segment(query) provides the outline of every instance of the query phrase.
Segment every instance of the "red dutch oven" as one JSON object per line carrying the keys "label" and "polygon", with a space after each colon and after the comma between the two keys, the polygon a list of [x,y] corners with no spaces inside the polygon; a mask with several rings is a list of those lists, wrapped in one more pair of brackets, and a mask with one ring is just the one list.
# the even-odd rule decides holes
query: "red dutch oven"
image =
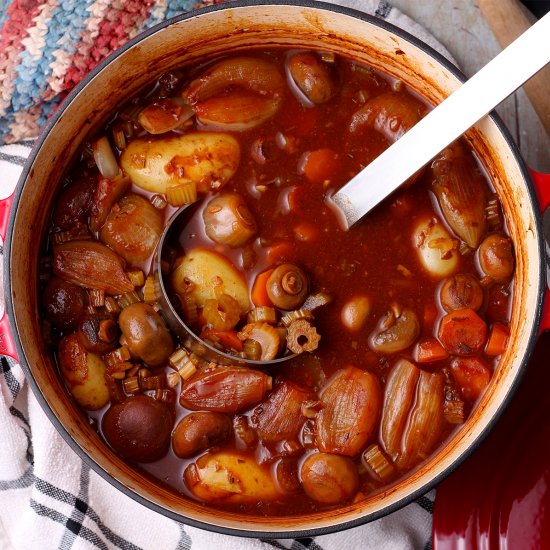
{"label": "red dutch oven", "polygon": [[247,516],[214,510],[179,496],[149,480],[124,463],[103,442],[63,387],[50,351],[46,347],[40,330],[39,259],[49,220],[49,213],[64,176],[86,135],[99,127],[130,97],[166,71],[222,54],[257,47],[283,46],[331,51],[364,62],[402,81],[432,104],[437,104],[456,89],[464,79],[460,72],[431,48],[405,32],[379,19],[341,7],[315,2],[277,2],[252,1],[212,7],[176,17],[138,36],[103,62],[72,91],[37,140],[14,195],[0,204],[0,232],[6,241],[4,273],[7,312],[0,324],[0,352],[19,358],[36,397],[65,440],[99,474],[129,496],[164,515],[192,525],[226,533],[259,537],[312,536],[356,526],[394,511],[435,486],[468,455],[493,426],[518,385],[540,332],[550,326],[549,300],[544,300],[546,289],[546,260],[541,214],[550,201],[550,176],[529,172],[509,134],[495,115],[486,118],[465,134],[500,196],[510,235],[515,245],[516,261],[510,341],[487,389],[467,421],[427,460],[391,486],[358,502],[333,510],[296,517]]}

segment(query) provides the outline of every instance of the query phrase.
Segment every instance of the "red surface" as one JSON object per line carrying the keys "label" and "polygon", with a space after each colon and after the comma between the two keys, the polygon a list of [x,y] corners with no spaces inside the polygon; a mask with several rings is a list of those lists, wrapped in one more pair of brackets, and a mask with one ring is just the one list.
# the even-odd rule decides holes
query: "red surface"
{"label": "red surface", "polygon": [[[10,329],[7,315],[5,313],[0,321],[0,354],[8,355],[17,360],[16,351]],[[5,199],[0,201],[0,231],[1,243],[4,244],[8,225],[10,208],[13,200],[13,195]]]}
{"label": "red surface", "polygon": [[[531,170],[531,174],[540,208],[540,209],[543,214],[550,204],[550,174],[544,174]],[[543,308],[543,312],[539,329],[539,334],[546,330],[550,330],[550,302],[549,291],[547,290]],[[550,250],[547,244],[547,253],[550,257]]]}
{"label": "red surface", "polygon": [[[550,328],[550,299],[547,290],[537,345],[523,380],[512,402],[488,437],[467,461],[454,473],[438,486],[433,521],[433,546],[435,550],[500,548],[513,549],[550,549],[550,332],[541,333]],[[550,204],[550,175],[531,172],[542,213]]]}
{"label": "red surface", "polygon": [[489,436],[471,458],[438,487],[433,520],[433,547],[437,550],[488,548],[550,549],[550,366],[548,358],[550,351],[550,333],[545,333],[540,337],[523,381],[511,404]]}

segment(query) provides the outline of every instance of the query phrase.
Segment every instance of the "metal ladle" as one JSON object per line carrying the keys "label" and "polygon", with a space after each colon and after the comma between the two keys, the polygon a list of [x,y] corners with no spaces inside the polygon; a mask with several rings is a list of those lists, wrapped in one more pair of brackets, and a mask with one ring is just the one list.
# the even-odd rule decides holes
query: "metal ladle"
{"label": "metal ladle", "polygon": [[331,197],[328,202],[342,215],[345,228],[349,228],[423,167],[438,154],[550,62],[550,12],[531,27],[420,121]]}

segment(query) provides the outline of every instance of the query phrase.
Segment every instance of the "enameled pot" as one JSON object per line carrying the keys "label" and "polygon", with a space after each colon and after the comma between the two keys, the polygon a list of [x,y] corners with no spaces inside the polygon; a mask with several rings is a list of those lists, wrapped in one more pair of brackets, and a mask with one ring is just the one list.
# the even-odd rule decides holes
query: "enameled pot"
{"label": "enameled pot", "polygon": [[[52,203],[74,155],[87,134],[100,126],[131,96],[166,71],[223,53],[259,46],[289,46],[330,51],[360,60],[403,81],[432,104],[438,103],[459,86],[463,78],[456,68],[420,41],[379,19],[333,5],[279,0],[272,2],[242,2],[209,8],[177,17],[135,38],[94,70],[67,98],[36,143],[14,196],[6,202],[0,221],[3,236],[6,229],[5,217],[9,203],[13,200],[7,235],[5,262],[7,312],[15,346],[4,338],[4,351],[19,357],[37,399],[70,446],[105,479],[139,502],[173,519],[215,531],[249,536],[274,537],[317,535],[350,527],[375,519],[402,506],[434,486],[468,455],[494,423],[516,387],[541,328],[546,262],[541,218],[531,177],[507,131],[495,116],[483,120],[466,135],[499,194],[516,251],[516,269],[511,327],[512,338],[486,391],[468,420],[439,451],[394,485],[361,501],[335,510],[298,517],[265,518],[211,510],[177,495],[145,478],[124,463],[101,440],[63,387],[52,357],[43,340],[39,320],[38,265]],[[536,175],[541,185],[547,176]]]}

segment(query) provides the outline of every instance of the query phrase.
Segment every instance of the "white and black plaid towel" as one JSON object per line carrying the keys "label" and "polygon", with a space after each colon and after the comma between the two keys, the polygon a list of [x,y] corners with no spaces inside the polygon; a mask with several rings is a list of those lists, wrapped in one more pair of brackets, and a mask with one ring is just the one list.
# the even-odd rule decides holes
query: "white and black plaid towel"
{"label": "white and black plaid towel", "polygon": [[[0,358],[0,550],[96,549],[207,550],[214,548],[231,550],[262,549],[318,550],[343,549],[349,550],[431,548],[431,518],[435,490],[402,509],[369,524],[342,532],[318,537],[272,541],[221,535],[177,523],[148,509],[121,493],[92,470],[74,453],[57,432],[44,413],[31,391],[20,366],[10,358]],[[449,57],[448,52],[424,29],[384,1],[372,0],[335,0],[336,3],[375,14],[416,35]],[[0,147],[0,200],[11,195],[32,145],[32,141]],[[0,319],[4,314],[3,290],[0,289]]]}

